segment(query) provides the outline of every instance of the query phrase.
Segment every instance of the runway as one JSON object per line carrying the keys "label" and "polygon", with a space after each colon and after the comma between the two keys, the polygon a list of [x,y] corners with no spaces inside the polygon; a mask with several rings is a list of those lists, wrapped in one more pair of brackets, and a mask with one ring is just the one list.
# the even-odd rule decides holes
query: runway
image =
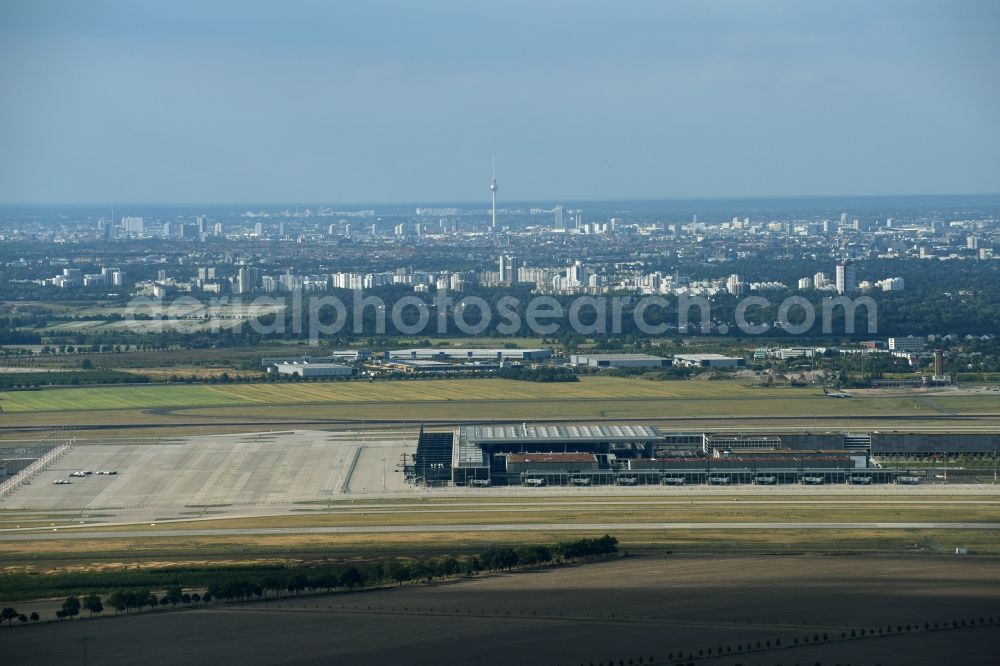
{"label": "runway", "polygon": [[517,531],[586,532],[601,532],[679,530],[732,530],[736,531],[755,530],[1000,530],[1000,522],[973,522],[965,523],[943,522],[676,522],[669,523],[651,522],[632,522],[622,523],[607,522],[603,523],[569,523],[414,525],[237,528],[133,530],[115,531],[76,528],[71,531],[51,531],[25,530],[0,534],[0,541],[51,541],[112,538],[125,538],[247,536],[316,535],[407,533],[505,532]]}

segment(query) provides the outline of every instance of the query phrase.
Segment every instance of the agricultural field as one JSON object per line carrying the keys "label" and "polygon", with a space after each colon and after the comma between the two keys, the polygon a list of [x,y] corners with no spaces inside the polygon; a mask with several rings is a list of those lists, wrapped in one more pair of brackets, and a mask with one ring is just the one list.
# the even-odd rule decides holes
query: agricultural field
{"label": "agricultural field", "polygon": [[17,627],[4,634],[5,654],[17,663],[63,664],[80,659],[82,648],[95,663],[122,662],[141,651],[144,663],[211,662],[262,664],[288,661],[288,645],[295,645],[295,664],[424,664],[461,663],[502,664],[677,663],[679,657],[715,664],[768,663],[836,663],[991,664],[1000,644],[996,629],[1000,563],[992,559],[914,556],[872,557],[671,555],[626,557],[598,563],[483,576],[459,582],[409,585],[396,589],[322,595],[143,615]]}

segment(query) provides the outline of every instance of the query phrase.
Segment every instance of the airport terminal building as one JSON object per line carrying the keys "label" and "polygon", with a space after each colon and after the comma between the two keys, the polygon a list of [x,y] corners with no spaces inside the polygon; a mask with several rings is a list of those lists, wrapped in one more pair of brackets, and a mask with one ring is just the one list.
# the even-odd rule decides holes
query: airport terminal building
{"label": "airport terminal building", "polygon": [[892,460],[943,456],[997,456],[1000,452],[1000,434],[978,433],[913,433],[849,432],[749,434],[700,432],[670,432],[648,425],[470,425],[443,432],[421,431],[415,455],[403,468],[409,482],[428,485],[480,486],[497,485],[545,486],[732,484],[823,484],[920,483],[920,472],[910,472],[903,466],[892,464]]}

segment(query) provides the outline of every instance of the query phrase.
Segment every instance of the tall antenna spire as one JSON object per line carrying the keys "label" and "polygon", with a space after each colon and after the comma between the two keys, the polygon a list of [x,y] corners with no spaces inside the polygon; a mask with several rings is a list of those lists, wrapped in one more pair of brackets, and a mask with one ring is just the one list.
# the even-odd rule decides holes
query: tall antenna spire
{"label": "tall antenna spire", "polygon": [[491,192],[492,204],[491,210],[492,214],[491,221],[491,231],[495,232],[497,228],[496,221],[497,221],[496,214],[496,196],[497,188],[495,166],[495,155],[491,155],[492,165],[492,175],[490,188]]}

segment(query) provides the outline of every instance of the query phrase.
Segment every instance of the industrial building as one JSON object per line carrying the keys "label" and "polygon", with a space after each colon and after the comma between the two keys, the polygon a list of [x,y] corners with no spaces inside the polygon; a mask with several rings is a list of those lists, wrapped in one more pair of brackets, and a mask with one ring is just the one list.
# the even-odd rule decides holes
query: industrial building
{"label": "industrial building", "polygon": [[304,379],[311,378],[350,377],[355,374],[355,369],[349,366],[333,363],[321,363],[297,362],[279,362],[272,366],[277,374],[289,376],[296,375]]}
{"label": "industrial building", "polygon": [[469,363],[461,363],[417,358],[419,359],[389,359],[382,362],[379,367],[389,370],[412,374],[422,373],[439,374],[497,371],[501,366],[497,361],[489,362],[480,361]]}
{"label": "industrial building", "polygon": [[673,358],[673,363],[680,366],[689,367],[712,368],[729,368],[744,367],[746,363],[745,359],[725,356],[720,354],[707,353],[705,354],[676,354]]}
{"label": "industrial building", "polygon": [[670,359],[645,354],[633,353],[599,353],[595,354],[577,354],[569,356],[572,365],[600,368],[656,368],[669,367],[672,363]]}
{"label": "industrial building", "polygon": [[267,367],[274,366],[281,363],[352,363],[366,360],[372,354],[367,350],[360,349],[356,350],[341,350],[331,351],[328,355],[322,356],[273,357],[266,357],[261,360],[262,366]]}
{"label": "industrial building", "polygon": [[553,350],[545,348],[525,349],[504,349],[432,347],[394,350],[387,352],[387,358],[395,359],[451,360],[455,361],[459,360],[530,361],[540,361],[550,358],[553,354]]}
{"label": "industrial building", "polygon": [[493,485],[680,485],[694,483],[714,484],[847,483],[860,484],[915,481],[904,470],[880,465],[879,458],[1000,454],[1000,434],[977,434],[848,432],[755,434],[668,432],[646,425],[606,425],[540,426],[524,424],[463,426],[447,432],[420,432],[416,454],[404,470],[410,482],[431,485],[480,486]]}

